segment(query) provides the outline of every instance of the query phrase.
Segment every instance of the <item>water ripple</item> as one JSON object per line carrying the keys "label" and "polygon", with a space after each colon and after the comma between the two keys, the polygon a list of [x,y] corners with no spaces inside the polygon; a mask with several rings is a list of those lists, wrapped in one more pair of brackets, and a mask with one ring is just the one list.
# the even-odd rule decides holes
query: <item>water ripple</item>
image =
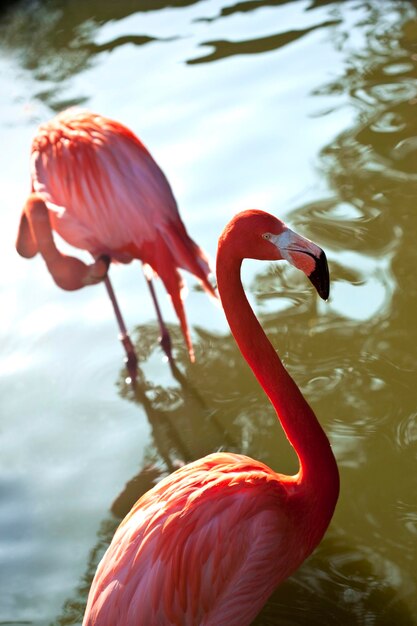
{"label": "water ripple", "polygon": [[396,442],[400,448],[407,448],[416,444],[417,440],[417,414],[415,412],[405,417],[397,424],[396,433]]}
{"label": "water ripple", "polygon": [[258,54],[276,50],[292,43],[312,32],[321,28],[328,28],[339,23],[338,21],[328,21],[321,24],[316,25],[306,29],[290,31],[255,39],[250,39],[238,41],[222,40],[210,40],[202,42],[198,45],[212,47],[213,51],[207,55],[187,60],[187,64],[191,65],[216,61],[238,55]]}

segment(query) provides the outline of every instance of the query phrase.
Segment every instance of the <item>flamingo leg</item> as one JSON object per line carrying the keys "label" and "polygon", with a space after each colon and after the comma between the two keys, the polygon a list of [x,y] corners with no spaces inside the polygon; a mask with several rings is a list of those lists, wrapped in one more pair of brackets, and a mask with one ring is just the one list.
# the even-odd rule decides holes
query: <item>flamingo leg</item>
{"label": "flamingo leg", "polygon": [[99,256],[90,266],[74,257],[65,255],[58,250],[55,244],[48,210],[45,203],[40,197],[34,193],[29,196],[23,209],[16,242],[16,249],[20,255],[29,258],[39,252],[45,261],[49,271],[56,284],[64,290],[75,290],[91,284],[95,284],[103,280],[107,273],[110,260],[107,256]]}
{"label": "flamingo leg", "polygon": [[115,313],[120,332],[119,338],[126,352],[126,366],[133,384],[136,379],[137,373],[137,358],[135,350],[129,335],[120,310],[113,288],[108,275],[106,275],[104,282]]}
{"label": "flamingo leg", "polygon": [[160,329],[160,344],[166,355],[170,363],[173,363],[172,344],[169,332],[163,319],[153,282],[150,268],[147,265],[143,264],[143,271],[151,296],[155,309]]}

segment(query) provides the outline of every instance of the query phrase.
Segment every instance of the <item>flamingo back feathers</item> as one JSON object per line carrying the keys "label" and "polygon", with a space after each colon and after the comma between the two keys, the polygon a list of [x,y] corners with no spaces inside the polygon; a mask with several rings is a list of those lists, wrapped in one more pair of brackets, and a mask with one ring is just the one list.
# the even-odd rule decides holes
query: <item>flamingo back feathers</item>
{"label": "flamingo back feathers", "polygon": [[194,355],[182,297],[184,283],[178,269],[186,270],[195,275],[207,292],[215,297],[215,292],[209,280],[210,268],[207,257],[189,236],[182,221],[170,186],[164,174],[140,140],[122,124],[93,113],[68,109],[40,127],[32,146],[32,188],[45,202],[49,211],[52,228],[73,246],[90,251],[94,255],[108,255],[115,261],[128,262],[136,257],[149,264],[161,278],[171,298],[183,332],[191,359]]}
{"label": "flamingo back feathers", "polygon": [[249,624],[279,581],[289,574],[284,554],[295,547],[287,539],[295,521],[279,513],[277,501],[288,496],[271,469],[246,457],[232,454],[214,454],[180,469],[143,496],[121,524],[99,566],[90,592],[83,626],[112,626],[117,623],[127,626],[147,626],[154,623],[163,626],[217,626],[222,623],[231,626],[245,626]]}
{"label": "flamingo back feathers", "polygon": [[55,214],[54,227],[72,245],[95,252],[103,253],[103,248],[114,253],[132,243],[139,249],[144,241],[154,240],[157,226],[180,219],[175,200],[168,182],[163,173],[139,139],[126,127],[112,120],[84,111],[75,112],[71,108],[40,127],[32,145],[32,179],[34,191],[42,195],[49,209]]}

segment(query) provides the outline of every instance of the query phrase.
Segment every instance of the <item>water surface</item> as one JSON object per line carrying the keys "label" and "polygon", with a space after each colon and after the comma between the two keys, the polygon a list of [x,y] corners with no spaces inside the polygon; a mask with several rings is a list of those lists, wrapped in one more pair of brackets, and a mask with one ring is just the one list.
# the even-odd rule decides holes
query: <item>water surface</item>
{"label": "water surface", "polygon": [[330,302],[320,303],[306,279],[288,266],[247,262],[242,277],[253,307],[288,368],[317,413],[334,447],[341,473],[341,495],[329,532],[311,558],[275,593],[254,624],[258,625],[417,625],[416,377],[417,155],[417,25],[415,4],[404,1],[203,1],[119,3],[40,1],[12,2],[0,14],[0,130],[2,142],[0,181],[2,191],[0,241],[2,254],[0,332],[1,415],[0,436],[0,624],[80,625],[91,576],[121,517],[144,491],[179,465],[221,448],[246,453],[283,472],[294,472],[297,464],[271,409],[230,336],[222,311],[209,302],[190,277],[186,306],[196,348],[197,364],[190,365],[169,303],[160,284],[157,288],[174,337],[177,368],[171,372],[158,346],[158,331],[139,264],[112,267],[111,275],[140,356],[141,383],[135,393],[128,384],[112,311],[102,285],[69,294],[53,285],[41,259],[22,260],[13,249],[19,213],[29,189],[29,147],[37,125],[66,106],[79,104],[124,122],[140,136],[168,175],[189,231],[214,260],[219,233],[235,211],[253,207],[271,211],[327,249],[332,280]]}

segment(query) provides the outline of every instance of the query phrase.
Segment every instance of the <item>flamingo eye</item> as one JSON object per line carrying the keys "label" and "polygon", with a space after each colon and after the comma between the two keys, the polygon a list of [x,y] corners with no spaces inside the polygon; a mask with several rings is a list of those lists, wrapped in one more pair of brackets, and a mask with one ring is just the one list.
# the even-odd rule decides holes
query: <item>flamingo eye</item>
{"label": "flamingo eye", "polygon": [[269,233],[264,233],[262,236],[264,239],[269,240],[271,239],[271,234]]}

